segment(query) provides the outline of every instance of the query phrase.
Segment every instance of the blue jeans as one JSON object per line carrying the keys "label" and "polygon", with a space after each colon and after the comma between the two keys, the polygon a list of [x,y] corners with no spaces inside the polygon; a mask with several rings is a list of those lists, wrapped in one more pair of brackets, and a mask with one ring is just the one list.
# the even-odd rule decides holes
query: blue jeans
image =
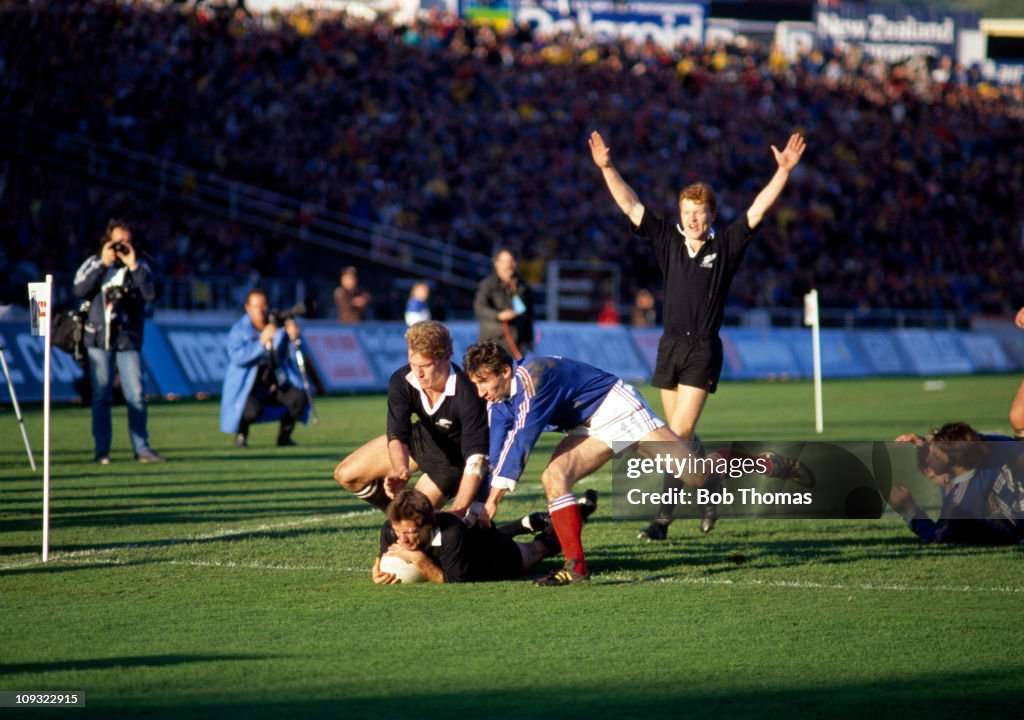
{"label": "blue jeans", "polygon": [[126,350],[111,351],[90,347],[88,353],[92,393],[92,430],[94,438],[96,457],[109,456],[112,437],[111,411],[113,374],[111,361],[116,361],[121,380],[121,385],[128,411],[128,424],[133,448],[136,453],[148,448],[147,407],[143,390],[141,361],[139,352]]}

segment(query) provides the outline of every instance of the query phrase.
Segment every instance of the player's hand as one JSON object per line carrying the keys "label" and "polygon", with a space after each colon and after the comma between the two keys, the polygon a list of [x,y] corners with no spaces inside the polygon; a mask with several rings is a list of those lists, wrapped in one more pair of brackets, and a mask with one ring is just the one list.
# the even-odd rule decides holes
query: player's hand
{"label": "player's hand", "polygon": [[901,434],[895,438],[895,442],[906,443],[912,443],[916,446],[923,444],[924,441],[921,437],[914,433]]}
{"label": "player's hand", "polygon": [[906,486],[894,485],[890,492],[889,502],[892,507],[899,512],[904,513],[913,507],[914,501],[911,492]]}
{"label": "player's hand", "polygon": [[595,130],[591,135],[588,142],[594,162],[598,167],[603,169],[611,166],[610,150],[599,133]]}
{"label": "player's hand", "polygon": [[790,137],[784,150],[780,151],[772,144],[771,149],[780,168],[788,172],[792,170],[798,163],[806,148],[804,138],[798,133],[794,133]]}
{"label": "player's hand", "polygon": [[1024,329],[1024,306],[1017,313],[1015,319],[1015,323],[1018,328]]}
{"label": "player's hand", "polygon": [[380,569],[380,558],[375,558],[374,564],[372,569],[371,576],[374,583],[379,584],[397,584],[399,581],[395,574],[382,572]]}
{"label": "player's hand", "polygon": [[390,475],[384,478],[384,489],[386,494],[390,499],[394,499],[407,485],[409,480],[408,473],[404,478],[400,476]]}
{"label": "player's hand", "polygon": [[478,524],[482,527],[491,527],[497,514],[497,502],[486,502],[483,509],[479,514],[477,520]]}
{"label": "player's hand", "polygon": [[117,257],[127,266],[130,271],[135,271],[138,267],[138,263],[134,247],[130,241],[122,240],[121,243],[127,250],[127,252],[120,252],[116,253]]}
{"label": "player's hand", "polygon": [[116,240],[111,240],[103,244],[100,255],[101,261],[106,267],[110,267],[118,257],[113,248],[116,243]]}
{"label": "player's hand", "polygon": [[402,546],[396,542],[389,547],[387,554],[397,557],[408,563],[416,565],[425,557],[423,552],[418,550],[410,550]]}
{"label": "player's hand", "polygon": [[501,311],[497,314],[497,320],[501,322],[507,322],[513,320],[516,316],[516,312],[510,308],[505,310]]}

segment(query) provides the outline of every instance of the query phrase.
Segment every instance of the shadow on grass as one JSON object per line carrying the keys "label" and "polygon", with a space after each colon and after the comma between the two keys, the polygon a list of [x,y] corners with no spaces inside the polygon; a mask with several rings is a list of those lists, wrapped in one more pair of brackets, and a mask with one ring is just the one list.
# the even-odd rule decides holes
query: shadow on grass
{"label": "shadow on grass", "polygon": [[362,689],[360,696],[338,691],[334,696],[311,698],[294,693],[294,699],[277,700],[262,693],[252,699],[226,700],[213,683],[207,696],[197,693],[185,701],[148,697],[139,703],[107,702],[89,695],[89,706],[119,717],[176,718],[209,718],[217,720],[295,717],[389,720],[440,717],[478,717],[492,720],[533,718],[605,720],[682,717],[691,718],[766,718],[963,717],[980,716],[1005,717],[1008,708],[1019,707],[1024,694],[1019,683],[1019,666],[999,670],[900,677],[859,682],[821,682],[811,678],[793,680],[785,686],[755,687],[739,678],[728,684],[734,689],[709,691],[682,678],[668,678],[652,672],[650,677],[595,682],[588,678],[575,679],[571,669],[560,676],[561,682],[544,683],[539,687],[500,687],[505,678],[492,687],[454,692],[416,692],[413,684]]}
{"label": "shadow on grass", "polygon": [[849,537],[770,540],[759,536],[713,539],[706,536],[687,536],[680,534],[677,538],[655,543],[641,541],[597,544],[586,548],[588,563],[593,571],[600,573],[604,567],[615,571],[650,575],[673,574],[681,567],[701,568],[707,576],[735,573],[742,568],[762,570],[804,566],[812,563],[822,566],[884,561],[891,563],[894,570],[902,562],[915,563],[925,558],[976,557],[1011,554],[1024,555],[1024,546],[977,546],[923,543],[908,531],[906,535],[861,538]]}
{"label": "shadow on grass", "polygon": [[28,673],[43,673],[65,671],[100,670],[119,668],[152,667],[163,667],[196,663],[241,660],[265,660],[273,658],[263,655],[152,655],[150,656],[135,656],[81,659],[50,662],[38,662],[4,665],[4,675]]}

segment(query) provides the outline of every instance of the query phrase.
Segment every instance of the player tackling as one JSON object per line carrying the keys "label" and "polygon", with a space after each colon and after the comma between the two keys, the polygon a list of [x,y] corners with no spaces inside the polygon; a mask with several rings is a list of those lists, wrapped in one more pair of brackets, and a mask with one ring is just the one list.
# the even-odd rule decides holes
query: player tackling
{"label": "player tackling", "polygon": [[[534,582],[542,586],[559,586],[589,582],[590,577],[581,541],[582,515],[571,488],[579,480],[597,470],[613,457],[613,449],[622,450],[631,443],[657,443],[662,453],[670,448],[675,458],[691,457],[688,447],[653,412],[641,394],[612,374],[581,362],[561,357],[527,356],[518,364],[505,349],[493,342],[480,342],[469,347],[464,358],[465,371],[487,403],[490,427],[491,489],[487,511],[493,518],[497,501],[508,491],[514,491],[533,446],[545,429],[556,429],[567,434],[555,450],[541,477],[549,505],[550,520],[566,559],[564,567]],[[694,487],[717,486],[718,477],[701,471],[682,479]]]}

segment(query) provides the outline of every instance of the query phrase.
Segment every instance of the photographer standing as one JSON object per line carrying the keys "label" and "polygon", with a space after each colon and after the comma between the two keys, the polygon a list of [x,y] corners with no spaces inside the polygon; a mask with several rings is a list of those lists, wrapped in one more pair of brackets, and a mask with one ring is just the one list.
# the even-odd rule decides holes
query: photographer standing
{"label": "photographer standing", "polygon": [[277,440],[277,446],[295,445],[290,436],[297,421],[308,416],[308,405],[300,374],[289,352],[291,342],[300,338],[299,325],[291,318],[283,319],[283,328],[278,326],[282,319],[270,313],[266,293],[260,289],[253,289],[247,295],[245,307],[246,314],[233,325],[228,336],[229,364],[225,374],[222,396],[220,428],[222,432],[236,435],[235,446],[247,447],[249,426],[254,422],[280,418],[280,428]]}
{"label": "photographer standing", "polygon": [[147,407],[143,389],[141,357],[145,305],[155,298],[154,273],[146,261],[138,258],[131,240],[131,229],[125,221],[113,218],[108,223],[99,254],[89,257],[77,270],[74,281],[74,295],[89,302],[88,315],[84,330],[92,392],[92,429],[95,446],[95,460],[104,465],[110,462],[113,366],[116,362],[127,407],[129,431],[136,459],[142,463],[163,462],[164,458],[149,447],[147,425]]}

